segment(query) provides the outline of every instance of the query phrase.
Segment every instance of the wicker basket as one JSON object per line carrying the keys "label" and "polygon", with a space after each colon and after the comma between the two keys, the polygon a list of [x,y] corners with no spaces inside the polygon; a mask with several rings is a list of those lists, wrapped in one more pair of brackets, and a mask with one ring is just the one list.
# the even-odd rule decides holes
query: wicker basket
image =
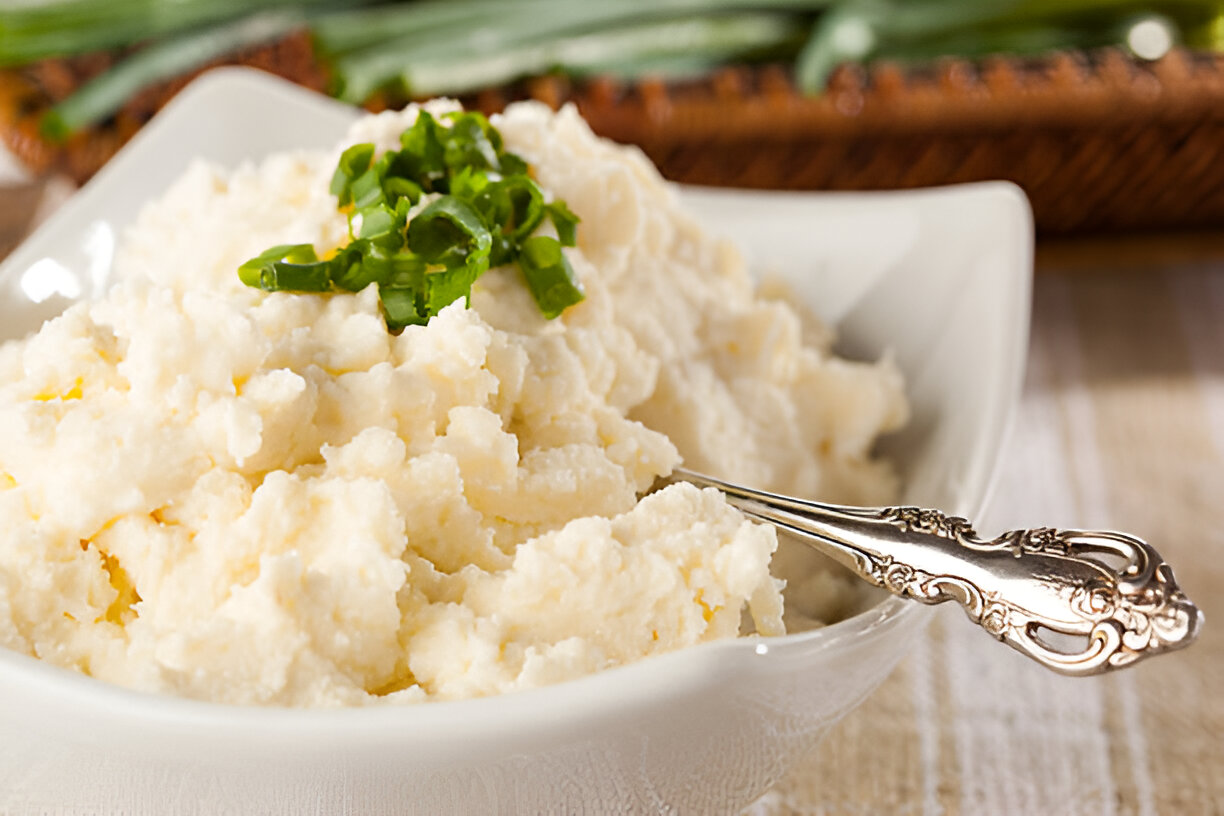
{"label": "wicker basket", "polygon": [[[624,87],[603,80],[573,89],[557,78],[535,82],[531,94],[554,104],[573,100],[598,133],[641,146],[667,177],[692,184],[774,189],[859,190],[907,188],[991,179],[1010,179],[1024,188],[1032,201],[1039,230],[1047,234],[1224,226],[1224,57],[1174,52],[1158,62],[1142,66],[1113,50],[1085,55],[1063,54],[1036,61],[998,59],[979,65],[948,59],[925,71],[905,73],[894,66],[878,65],[869,72],[841,69],[823,98],[800,97],[783,69],[727,70],[700,83],[670,87],[653,82]],[[499,107],[497,95],[486,94],[476,100],[484,108]]]}
{"label": "wicker basket", "polygon": [[[653,80],[627,84],[602,79],[576,84],[551,76],[478,94],[464,101],[489,113],[518,98],[534,97],[555,106],[573,101],[598,133],[641,146],[667,177],[692,184],[778,189],[851,190],[908,188],[989,179],[1010,179],[1024,188],[1032,200],[1038,229],[1046,234],[1224,227],[1224,56],[1175,51],[1155,63],[1138,64],[1116,49],[1084,54],[1060,54],[1041,59],[945,60],[915,71],[887,65],[839,70],[825,95],[815,98],[798,95],[783,67],[725,69],[699,81],[668,85]],[[33,139],[31,79],[11,76],[0,87],[0,106],[17,97],[26,116],[5,137],[23,155],[46,168],[61,166],[80,178],[88,174],[183,83],[154,90],[135,101],[108,128],[82,138],[75,160]],[[241,62],[258,65],[317,88],[323,83],[303,37],[243,55]],[[371,107],[382,107],[396,100],[375,99]]]}

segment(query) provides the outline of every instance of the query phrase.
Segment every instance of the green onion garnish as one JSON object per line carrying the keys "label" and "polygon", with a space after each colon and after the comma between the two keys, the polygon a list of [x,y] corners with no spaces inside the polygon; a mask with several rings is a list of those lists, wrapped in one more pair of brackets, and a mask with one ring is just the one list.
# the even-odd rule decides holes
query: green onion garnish
{"label": "green onion garnish", "polygon": [[556,239],[545,236],[534,236],[523,241],[519,263],[529,288],[542,312],[549,319],[555,318],[568,306],[583,296],[582,290],[562,252],[562,244]]}
{"label": "green onion garnish", "polygon": [[[355,292],[377,283],[387,329],[395,332],[409,325],[422,324],[452,302],[469,298],[473,284],[492,265],[517,264],[542,313],[551,320],[585,296],[561,247],[575,245],[578,219],[561,200],[546,204],[543,190],[529,177],[526,162],[504,148],[499,132],[479,113],[454,112],[438,120],[423,110],[414,124],[401,135],[401,147],[376,158],[373,144],[355,144],[342,153],[329,188],[341,209],[349,208],[350,242],[325,260],[309,244],[275,246],[238,267],[242,283],[268,291],[307,292]],[[533,235],[546,218],[554,225],[558,238]],[[427,193],[434,197],[409,219],[409,213]]]}

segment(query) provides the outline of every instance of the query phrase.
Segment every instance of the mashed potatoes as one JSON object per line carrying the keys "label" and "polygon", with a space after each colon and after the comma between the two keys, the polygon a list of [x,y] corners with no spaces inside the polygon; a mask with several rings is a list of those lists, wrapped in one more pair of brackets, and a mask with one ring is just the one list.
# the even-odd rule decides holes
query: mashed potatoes
{"label": "mashed potatoes", "polygon": [[[543,319],[514,269],[493,269],[477,282],[470,309],[457,301],[426,325],[388,334],[373,287],[355,295],[268,294],[241,285],[234,269],[271,244],[306,242],[333,247],[344,243],[347,222],[326,190],[338,153],[281,155],[232,172],[197,163],[161,200],[146,207],[119,252],[119,284],[101,301],[75,306],[31,338],[0,347],[0,645],[128,687],[233,703],[326,706],[481,696],[555,682],[695,643],[737,635],[745,608],[761,634],[782,633],[781,583],[768,570],[777,543],[773,529],[749,523],[716,493],[681,484],[637,498],[677,464],[770,488],[850,502],[886,501],[894,488],[887,468],[867,459],[873,439],[905,418],[899,377],[890,364],[858,365],[831,357],[786,304],[758,297],[736,253],[701,232],[641,155],[595,138],[575,113],[522,104],[494,122],[549,194],[565,200],[582,219],[578,248],[568,254],[588,298],[553,321]],[[390,147],[417,114],[412,110],[362,119],[347,139]]]}

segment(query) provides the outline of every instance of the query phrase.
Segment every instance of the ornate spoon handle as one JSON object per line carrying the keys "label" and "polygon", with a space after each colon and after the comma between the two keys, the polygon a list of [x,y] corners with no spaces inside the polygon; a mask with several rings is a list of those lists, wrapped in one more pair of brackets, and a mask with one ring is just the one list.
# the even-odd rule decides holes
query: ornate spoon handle
{"label": "ornate spoon handle", "polygon": [[898,595],[930,604],[958,600],[970,618],[990,634],[1047,667],[1067,675],[1092,675],[1127,666],[1145,657],[1188,646],[1195,638],[1203,620],[1200,610],[1181,592],[1170,567],[1153,547],[1124,533],[1059,530],[1043,528],[1010,531],[989,542],[981,540],[966,519],[915,507],[856,508],[817,503],[761,492],[679,469],[670,479],[719,489],[746,515],[793,533],[869,581]]}

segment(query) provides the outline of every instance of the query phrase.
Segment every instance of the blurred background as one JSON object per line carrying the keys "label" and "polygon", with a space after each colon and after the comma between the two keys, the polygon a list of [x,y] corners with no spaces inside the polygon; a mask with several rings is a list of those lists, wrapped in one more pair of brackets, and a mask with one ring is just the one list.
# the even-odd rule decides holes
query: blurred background
{"label": "blurred background", "polygon": [[374,110],[420,98],[449,94],[489,113],[518,98],[538,98],[554,106],[573,101],[600,134],[641,146],[670,179],[706,185],[823,190],[904,188],[997,178],[1017,181],[1032,199],[1040,234],[1054,236],[1220,227],[1224,221],[1224,2],[1209,0],[397,0],[6,0],[0,13],[0,136],[20,176],[85,181],[191,77],[219,63],[255,66]]}

